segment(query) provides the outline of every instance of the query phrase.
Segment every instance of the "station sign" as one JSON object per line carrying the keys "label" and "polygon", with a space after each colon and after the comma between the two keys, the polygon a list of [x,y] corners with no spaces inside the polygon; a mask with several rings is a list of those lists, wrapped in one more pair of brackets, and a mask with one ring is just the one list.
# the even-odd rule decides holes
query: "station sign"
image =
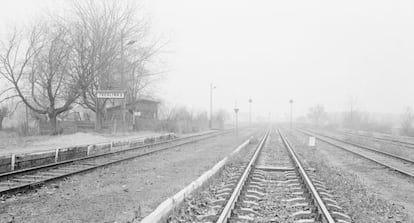
{"label": "station sign", "polygon": [[125,91],[113,90],[98,90],[96,96],[98,97],[96,98],[105,99],[124,99],[125,97]]}

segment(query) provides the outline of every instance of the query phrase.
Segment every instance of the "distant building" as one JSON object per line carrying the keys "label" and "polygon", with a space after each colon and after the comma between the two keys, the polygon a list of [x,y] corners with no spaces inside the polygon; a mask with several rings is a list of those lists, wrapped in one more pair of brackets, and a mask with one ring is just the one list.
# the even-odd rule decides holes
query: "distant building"
{"label": "distant building", "polygon": [[[135,120],[135,118],[144,119],[154,120],[158,120],[158,109],[159,101],[148,99],[141,98],[132,103],[128,103],[126,106],[127,111],[126,120],[129,121]],[[106,108],[106,119],[112,120],[115,119],[120,119],[121,109],[122,111],[122,105],[117,105],[110,107]]]}

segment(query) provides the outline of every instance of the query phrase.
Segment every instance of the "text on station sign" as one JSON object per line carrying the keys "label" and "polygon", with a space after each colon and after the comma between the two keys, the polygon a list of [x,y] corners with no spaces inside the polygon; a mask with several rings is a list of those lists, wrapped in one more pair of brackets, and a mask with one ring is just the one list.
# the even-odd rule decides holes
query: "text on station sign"
{"label": "text on station sign", "polygon": [[125,96],[125,92],[117,91],[99,91],[101,92],[97,92],[97,98],[106,98],[119,99],[123,99]]}

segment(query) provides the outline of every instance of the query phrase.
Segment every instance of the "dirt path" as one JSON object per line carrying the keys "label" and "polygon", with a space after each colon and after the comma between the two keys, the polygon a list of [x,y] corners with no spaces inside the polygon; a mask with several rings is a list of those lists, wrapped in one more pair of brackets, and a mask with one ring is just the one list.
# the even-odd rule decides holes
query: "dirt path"
{"label": "dirt path", "polygon": [[54,187],[50,185],[40,189],[36,192],[11,198],[0,204],[0,221],[14,218],[16,222],[126,222],[138,215],[146,216],[160,203],[168,197],[173,195],[191,182],[229,153],[239,144],[246,139],[254,129],[240,131],[238,139],[234,134],[229,134],[197,143],[143,157],[129,162],[93,172],[82,176],[71,177],[65,182],[60,182]]}

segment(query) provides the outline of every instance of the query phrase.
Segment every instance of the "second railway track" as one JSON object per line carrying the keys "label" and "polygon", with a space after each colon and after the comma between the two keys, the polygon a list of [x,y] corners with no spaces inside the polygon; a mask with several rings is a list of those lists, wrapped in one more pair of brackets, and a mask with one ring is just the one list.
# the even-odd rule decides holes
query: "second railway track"
{"label": "second railway track", "polygon": [[324,142],[336,147],[352,153],[363,158],[371,161],[388,168],[392,170],[400,173],[406,176],[414,178],[414,160],[389,153],[373,148],[355,143],[350,142],[330,136],[319,133],[314,131],[298,130],[307,135],[313,136]]}
{"label": "second railway track", "polygon": [[355,133],[348,132],[344,134],[346,134],[352,136],[364,138],[369,139],[374,141],[390,143],[390,144],[398,146],[402,146],[409,149],[414,149],[414,142],[405,141],[400,139],[388,137],[382,137],[366,135],[359,134]]}
{"label": "second railway track", "polygon": [[82,173],[110,165],[118,163],[165,150],[206,139],[223,134],[224,132],[214,132],[212,133],[202,134],[155,143],[134,147],[127,149],[91,156],[71,160],[25,169],[0,174],[0,196],[7,196],[17,192],[26,191],[39,186],[47,182],[53,181],[77,174]]}

